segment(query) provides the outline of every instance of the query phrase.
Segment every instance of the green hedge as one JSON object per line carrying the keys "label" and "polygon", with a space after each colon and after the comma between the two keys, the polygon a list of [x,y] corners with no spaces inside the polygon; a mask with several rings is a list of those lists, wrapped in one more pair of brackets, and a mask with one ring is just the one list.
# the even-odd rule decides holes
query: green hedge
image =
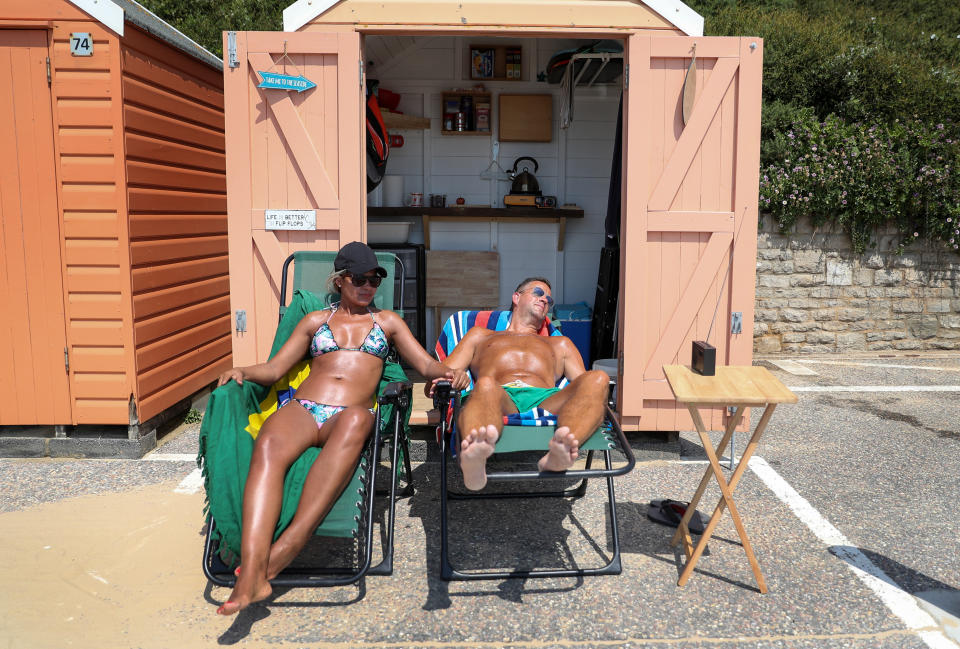
{"label": "green hedge", "polygon": [[714,35],[757,35],[764,39],[761,209],[769,212],[786,231],[803,215],[817,223],[834,222],[849,232],[855,248],[863,251],[877,225],[894,223],[907,243],[918,238],[942,242],[956,251],[960,233],[956,227],[960,200],[957,165],[960,160],[960,125],[950,120],[960,116],[960,3],[914,3],[885,0],[846,2],[774,0],[740,3],[728,0],[706,0],[689,3],[706,17],[706,33]]}

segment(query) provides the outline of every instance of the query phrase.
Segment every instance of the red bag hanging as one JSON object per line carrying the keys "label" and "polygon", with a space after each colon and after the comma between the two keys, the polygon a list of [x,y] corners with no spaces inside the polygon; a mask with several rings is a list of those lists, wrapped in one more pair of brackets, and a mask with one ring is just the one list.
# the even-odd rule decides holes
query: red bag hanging
{"label": "red bag hanging", "polygon": [[389,135],[383,121],[376,93],[377,80],[369,80],[367,84],[366,119],[366,152],[367,160],[366,169],[368,193],[376,188],[381,182],[386,171],[387,160],[389,153]]}

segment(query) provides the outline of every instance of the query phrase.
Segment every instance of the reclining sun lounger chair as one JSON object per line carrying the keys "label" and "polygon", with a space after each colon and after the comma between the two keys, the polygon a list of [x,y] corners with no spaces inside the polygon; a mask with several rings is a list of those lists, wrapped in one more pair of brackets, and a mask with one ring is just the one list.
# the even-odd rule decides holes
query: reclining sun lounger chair
{"label": "reclining sun lounger chair", "polygon": [[[392,357],[387,358],[380,382],[375,429],[363,451],[351,481],[315,532],[317,536],[355,538],[356,558],[349,566],[301,567],[297,561],[270,583],[289,586],[327,586],[351,584],[366,575],[388,575],[392,573],[394,516],[398,477],[402,466],[407,484],[402,495],[412,494],[410,461],[407,443],[412,384]],[[232,381],[212,392],[200,431],[198,462],[202,469],[207,496],[208,527],[202,567],[207,578],[216,585],[232,587],[236,580],[231,568],[239,561],[243,491],[256,436],[264,420],[291,397],[310,371],[309,359],[303,359],[273,386],[262,386],[247,380],[241,386]],[[304,314],[324,308],[331,302],[322,286],[333,267],[334,253],[299,252],[285,262],[280,300],[281,317],[270,355],[277,353]],[[385,530],[381,563],[371,567],[377,471],[382,442],[389,442],[390,458],[389,515],[382,524]],[[297,459],[286,474],[280,519],[274,536],[275,540],[293,518],[307,473],[321,449],[309,448]],[[389,272],[377,293],[376,304],[392,306],[395,256],[378,252],[379,263]],[[290,305],[286,305],[286,270],[294,260],[294,290]],[[301,288],[305,285],[318,287],[323,298]]]}
{"label": "reclining sun lounger chair", "polygon": [[[433,399],[441,414],[441,423],[437,430],[441,454],[441,577],[445,580],[458,580],[577,576],[619,574],[622,570],[613,478],[630,472],[636,463],[633,452],[618,423],[608,408],[604,423],[579,449],[587,452],[584,469],[576,469],[561,473],[539,471],[534,463],[529,470],[494,471],[491,465],[499,456],[526,451],[546,451],[555,430],[556,416],[540,408],[504,417],[504,430],[488,463],[487,476],[488,484],[509,481],[529,482],[581,480],[576,487],[564,490],[538,491],[488,492],[460,493],[450,489],[447,482],[448,466],[460,446],[459,432],[455,427],[462,395],[450,390],[449,384],[441,384]],[[455,569],[450,562],[449,543],[448,499],[490,499],[554,497],[580,497],[585,494],[588,478],[606,478],[609,519],[611,526],[612,552],[609,561],[600,567],[584,568],[465,572]],[[435,350],[437,358],[443,361],[472,326],[482,326],[495,331],[505,330],[510,323],[510,311],[462,311],[451,316],[442,328]],[[541,328],[540,335],[562,335],[548,319]],[[614,468],[611,453],[614,449],[626,458],[626,464]],[[604,456],[604,468],[591,468],[594,455],[599,452]],[[563,376],[557,383],[557,387],[564,387],[568,382]],[[473,383],[463,394],[468,395]]]}

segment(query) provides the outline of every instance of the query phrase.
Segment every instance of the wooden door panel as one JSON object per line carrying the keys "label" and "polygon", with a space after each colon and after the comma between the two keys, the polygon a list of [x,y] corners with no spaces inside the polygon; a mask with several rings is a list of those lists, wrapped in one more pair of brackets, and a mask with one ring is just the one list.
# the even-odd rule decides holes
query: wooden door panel
{"label": "wooden door panel", "polygon": [[[628,124],[624,157],[625,183],[621,232],[624,262],[621,301],[621,351],[623,358],[621,413],[628,428],[671,430],[690,426],[689,416],[678,410],[661,368],[667,363],[689,363],[691,341],[708,339],[718,350],[718,364],[750,364],[751,354],[759,161],[759,116],[762,51],[760,39],[722,38],[654,38],[636,34],[628,40],[627,55],[631,71],[625,106]],[[697,93],[690,119],[684,125],[681,111],[684,80],[695,49]],[[743,312],[743,334],[730,333],[731,311]],[[709,420],[712,427],[723,423],[723,411],[715,411]],[[639,257],[639,268],[628,260]]]}
{"label": "wooden door panel", "polygon": [[0,314],[0,390],[8,405],[0,411],[0,425],[40,425],[61,424],[72,421],[70,391],[64,356],[66,346],[61,255],[60,217],[58,212],[51,95],[46,80],[46,61],[49,54],[47,32],[39,30],[0,30],[0,139],[4,152],[0,160],[0,294],[4,307]]}
{"label": "wooden door panel", "polygon": [[[230,227],[231,309],[247,313],[247,331],[234,336],[234,356],[238,365],[266,360],[276,324],[282,262],[296,250],[337,250],[342,243],[364,238],[365,230],[363,157],[363,94],[360,73],[360,41],[357,33],[299,33],[237,32],[237,66],[225,68],[228,162],[228,207]],[[265,209],[315,210],[316,229],[308,231],[273,231],[265,229]],[[301,93],[258,88],[260,73],[268,71],[305,77],[318,85]]]}

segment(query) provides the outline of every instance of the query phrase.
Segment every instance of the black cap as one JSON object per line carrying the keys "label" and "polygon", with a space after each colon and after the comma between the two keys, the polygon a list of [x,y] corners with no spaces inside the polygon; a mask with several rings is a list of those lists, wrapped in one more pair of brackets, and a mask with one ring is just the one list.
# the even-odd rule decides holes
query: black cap
{"label": "black cap", "polygon": [[374,269],[379,277],[387,277],[387,271],[379,265],[376,255],[372,249],[362,242],[355,241],[342,246],[334,261],[334,270],[339,271],[346,271],[353,275],[362,275]]}

